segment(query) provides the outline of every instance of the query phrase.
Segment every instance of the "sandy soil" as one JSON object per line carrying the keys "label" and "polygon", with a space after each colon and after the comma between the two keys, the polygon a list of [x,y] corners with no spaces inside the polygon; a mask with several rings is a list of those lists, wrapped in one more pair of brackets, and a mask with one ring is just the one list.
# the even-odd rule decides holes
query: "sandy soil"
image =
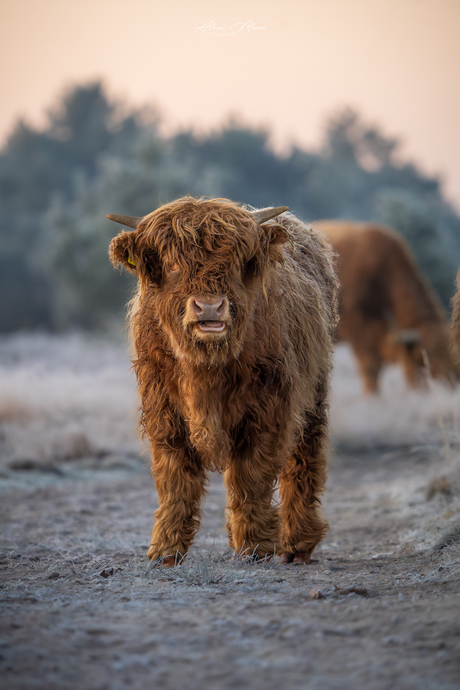
{"label": "sandy soil", "polygon": [[1,628],[0,633],[0,669],[2,688],[20,690],[27,688],[105,690],[131,688],[212,689],[382,689],[452,690],[460,687],[460,565],[458,543],[449,545],[449,534],[435,533],[436,514],[449,514],[450,498],[440,490],[430,502],[424,494],[431,460],[421,452],[333,456],[324,508],[332,527],[310,565],[249,564],[229,559],[223,525],[224,493],[220,476],[212,475],[201,533],[187,563],[173,570],[149,569],[145,555],[150,535],[152,510],[157,506],[153,483],[142,461],[128,456],[80,459],[57,465],[2,470],[0,507],[3,537],[0,565]]}

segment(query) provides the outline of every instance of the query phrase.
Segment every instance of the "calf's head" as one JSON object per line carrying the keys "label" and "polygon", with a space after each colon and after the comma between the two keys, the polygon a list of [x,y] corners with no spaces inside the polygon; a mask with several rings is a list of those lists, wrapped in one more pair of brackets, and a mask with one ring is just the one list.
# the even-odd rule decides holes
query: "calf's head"
{"label": "calf's head", "polygon": [[263,291],[264,282],[273,263],[282,260],[283,254],[280,247],[289,238],[285,228],[274,222],[266,222],[287,210],[287,207],[251,212],[226,199],[195,199],[187,197],[165,205],[145,217],[107,216],[112,220],[133,228],[134,232],[123,232],[111,241],[109,252],[112,262],[133,271],[139,280],[138,313],[156,319],[177,357],[183,357],[204,363],[222,362],[230,356],[237,356],[252,316],[255,304]]}

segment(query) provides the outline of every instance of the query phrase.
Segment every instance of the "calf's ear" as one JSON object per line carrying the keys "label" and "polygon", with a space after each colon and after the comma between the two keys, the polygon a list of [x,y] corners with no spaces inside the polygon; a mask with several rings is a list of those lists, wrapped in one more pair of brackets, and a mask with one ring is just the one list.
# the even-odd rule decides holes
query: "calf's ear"
{"label": "calf's ear", "polygon": [[284,257],[282,246],[285,243],[290,240],[289,232],[281,225],[276,223],[264,226],[268,235],[269,249],[269,256],[271,261],[282,262]]}
{"label": "calf's ear", "polygon": [[114,266],[120,265],[124,268],[134,273],[142,281],[148,281],[157,284],[161,283],[162,273],[162,266],[157,254],[154,250],[143,247],[137,244],[140,239],[136,232],[123,232],[112,240],[109,246],[109,255]]}
{"label": "calf's ear", "polygon": [[109,256],[114,266],[120,265],[125,268],[135,272],[136,266],[136,249],[134,233],[124,231],[120,234],[111,240],[109,247]]}
{"label": "calf's ear", "polygon": [[290,238],[289,234],[285,228],[281,225],[277,223],[273,223],[265,226],[267,233],[268,231],[270,245],[282,244],[288,241]]}

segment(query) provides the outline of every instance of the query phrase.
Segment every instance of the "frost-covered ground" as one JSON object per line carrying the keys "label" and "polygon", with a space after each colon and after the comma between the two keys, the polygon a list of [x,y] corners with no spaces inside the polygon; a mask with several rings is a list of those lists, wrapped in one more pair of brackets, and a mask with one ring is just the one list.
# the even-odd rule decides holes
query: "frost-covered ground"
{"label": "frost-covered ground", "polygon": [[[17,335],[0,339],[0,471],[8,481],[25,478],[27,472],[62,471],[65,466],[91,470],[141,465],[148,466],[148,450],[136,435],[138,404],[134,374],[131,369],[129,345],[124,340],[111,341],[79,334],[62,336],[36,335]],[[431,380],[423,390],[408,391],[399,367],[389,367],[382,376],[381,394],[364,398],[351,350],[343,344],[336,349],[331,398],[331,427],[332,453],[360,454],[379,453],[383,458],[421,456],[427,459],[422,476],[414,478],[414,488],[428,486],[426,491],[432,495],[456,496],[460,491],[460,460],[459,441],[460,387],[452,389]],[[406,483],[398,490],[407,491]]]}
{"label": "frost-covered ground", "polygon": [[381,396],[363,399],[350,351],[338,348],[332,385],[331,426],[333,444],[327,490],[322,503],[331,528],[310,565],[249,564],[228,554],[224,526],[225,496],[220,476],[212,475],[202,526],[189,559],[174,570],[149,569],[146,555],[157,500],[143,447],[136,439],[136,395],[127,344],[73,336],[17,336],[0,340],[0,674],[2,690],[123,690],[149,687],[170,689],[331,690],[457,690],[460,686],[460,468],[457,426],[460,393],[431,383],[425,391],[407,392],[397,368],[386,371]]}
{"label": "frost-covered ground", "polygon": [[1,428],[0,445],[1,453],[0,466],[30,461],[47,462],[68,460],[93,455],[121,454],[138,456],[140,447],[136,437],[136,394],[134,376],[130,368],[128,343],[114,343],[75,334],[70,336],[52,337],[44,335],[30,336],[15,336],[0,340],[0,420]]}
{"label": "frost-covered ground", "polygon": [[380,394],[373,396],[363,396],[354,359],[350,348],[346,345],[340,345],[336,348],[334,373],[332,379],[331,418],[331,429],[333,441],[341,447],[358,448],[416,446],[438,446],[447,442],[455,444],[456,438],[460,438],[460,387],[451,388],[438,381],[429,380],[424,388],[417,390],[409,390],[406,385],[400,367],[396,366],[387,367],[382,374]]}

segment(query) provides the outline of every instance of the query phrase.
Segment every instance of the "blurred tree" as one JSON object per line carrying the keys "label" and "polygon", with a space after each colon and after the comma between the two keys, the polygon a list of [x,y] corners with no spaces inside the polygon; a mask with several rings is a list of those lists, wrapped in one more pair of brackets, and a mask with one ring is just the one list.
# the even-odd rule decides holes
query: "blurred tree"
{"label": "blurred tree", "polygon": [[453,286],[458,266],[458,256],[449,240],[449,235],[441,231],[442,225],[439,204],[415,195],[404,190],[389,190],[381,194],[379,209],[379,217],[384,223],[397,230],[406,238],[423,273],[429,277],[434,287],[444,304],[448,305],[453,293]]}
{"label": "blurred tree", "polygon": [[133,290],[134,282],[132,276],[114,270],[108,259],[108,248],[110,241],[122,228],[105,218],[107,213],[142,215],[149,213],[161,204],[187,194],[201,196],[209,187],[210,176],[216,189],[223,174],[215,165],[210,171],[205,167],[192,167],[191,163],[179,162],[174,150],[167,143],[147,133],[137,139],[131,156],[106,155],[100,159],[96,180],[90,182],[83,176],[74,178],[74,198],[71,204],[64,199],[56,199],[45,218],[47,230],[44,236],[40,253],[49,271],[53,295],[53,325],[60,330],[74,326],[93,329],[108,327],[112,319],[121,315]]}
{"label": "blurred tree", "polygon": [[[223,192],[225,196],[239,202],[258,207],[284,204],[283,199],[287,196],[293,174],[287,159],[276,155],[269,145],[269,133],[263,129],[253,130],[239,123],[235,120],[231,120],[219,130],[204,137],[196,137],[190,132],[182,133],[174,138],[171,143],[181,160],[190,160],[194,165],[217,166],[226,172]],[[208,196],[214,196],[213,190],[208,190]]]}
{"label": "blurred tree", "polygon": [[68,89],[60,102],[49,114],[49,121],[44,131],[37,131],[22,121],[19,121],[0,155],[0,204],[2,211],[0,222],[0,330],[4,331],[40,327],[50,328],[53,323],[53,297],[49,269],[35,259],[45,230],[43,217],[56,195],[69,201],[73,194],[73,179],[78,171],[88,179],[94,177],[98,158],[111,148],[120,150],[136,138],[141,128],[135,114],[119,115],[120,108],[109,100],[101,83],[96,82]]}
{"label": "blurred tree", "polygon": [[116,229],[105,217],[107,212],[141,215],[170,200],[186,194],[229,198],[255,206],[286,205],[302,219],[339,218],[382,221],[402,232],[410,244],[420,264],[447,305],[452,292],[455,269],[460,263],[460,217],[443,197],[439,180],[422,174],[414,165],[399,162],[398,141],[382,133],[378,127],[366,124],[355,111],[347,108],[334,114],[326,124],[323,147],[313,152],[294,147],[284,157],[273,151],[268,130],[252,129],[233,118],[217,131],[199,137],[188,130],[168,139],[160,135],[158,112],[135,112],[109,98],[100,81],[69,88],[48,114],[48,123],[41,132],[19,121],[0,155],[0,320],[0,331],[24,328],[98,328],[119,317],[132,287],[127,276],[115,273],[107,259],[107,246]]}
{"label": "blurred tree", "polygon": [[345,108],[334,115],[326,122],[324,153],[326,157],[332,159],[336,162],[342,161],[349,165],[352,162],[364,170],[373,171],[380,170],[386,166],[392,165],[394,154],[398,146],[398,140],[386,137],[374,127],[370,127],[363,123],[357,112],[349,108]]}

